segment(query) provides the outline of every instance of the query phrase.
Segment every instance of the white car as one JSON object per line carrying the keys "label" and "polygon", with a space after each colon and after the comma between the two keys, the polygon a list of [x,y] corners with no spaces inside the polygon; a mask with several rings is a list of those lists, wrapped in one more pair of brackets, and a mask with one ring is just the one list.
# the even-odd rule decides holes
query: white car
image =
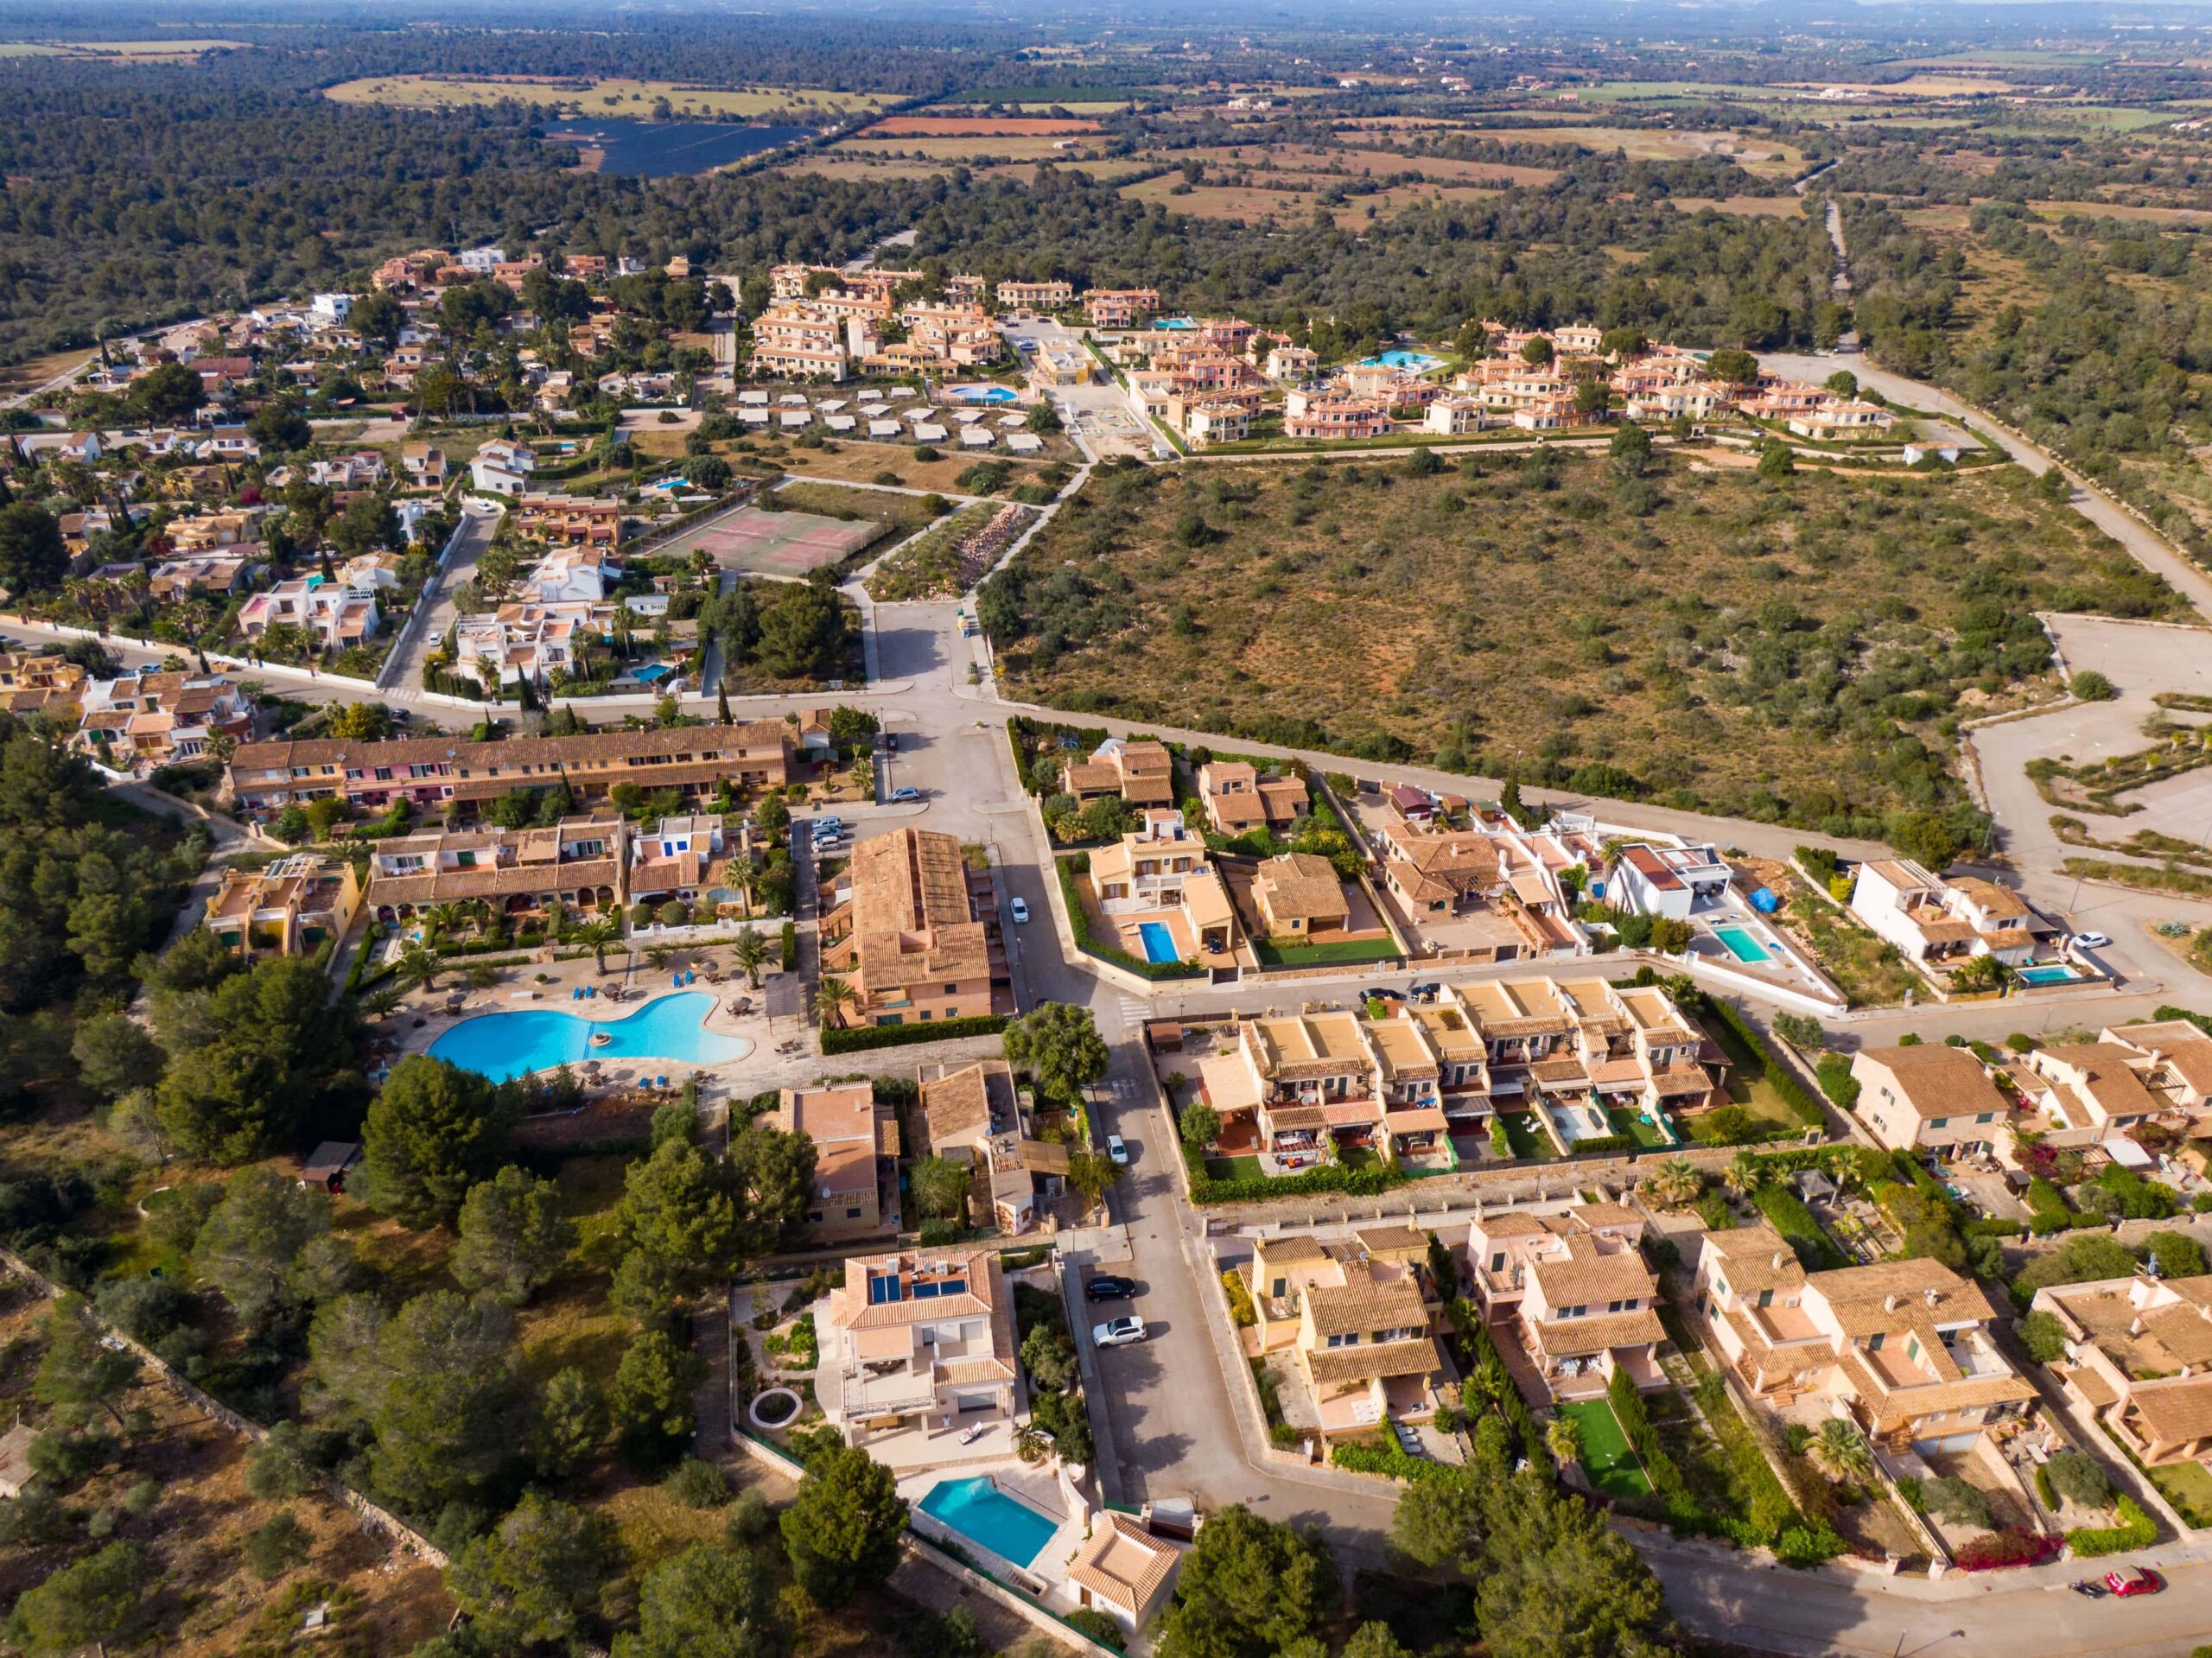
{"label": "white car", "polygon": [[1127,1166],[1129,1161],[1129,1154],[1126,1144],[1121,1136],[1116,1134],[1109,1134],[1106,1140],[1106,1149],[1110,1160],[1117,1166]]}
{"label": "white car", "polygon": [[1027,924],[1030,918],[1030,913],[1025,899],[1018,896],[1011,898],[1009,909],[1012,920],[1018,924]]}
{"label": "white car", "polygon": [[1093,1333],[1094,1345],[1102,1348],[1141,1343],[1146,1337],[1146,1326],[1141,1316],[1125,1315],[1094,1326]]}
{"label": "white car", "polygon": [[2098,949],[2108,947],[2112,941],[2107,936],[2100,932],[2090,931],[2075,934],[2072,942],[2076,948]]}

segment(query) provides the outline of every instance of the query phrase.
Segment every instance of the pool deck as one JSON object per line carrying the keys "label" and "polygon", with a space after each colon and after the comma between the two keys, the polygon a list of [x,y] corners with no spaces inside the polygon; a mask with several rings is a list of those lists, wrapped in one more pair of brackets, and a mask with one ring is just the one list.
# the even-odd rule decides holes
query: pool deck
{"label": "pool deck", "polygon": [[[999,1575],[1011,1574],[1011,1580],[1030,1579],[1043,1587],[1045,1604],[1052,1610],[1065,1611],[1077,1604],[1066,1581],[1067,1570],[1087,1534],[1090,1509],[1080,1496],[1072,1508],[1053,1464],[1027,1464],[1008,1457],[995,1462],[910,1475],[897,1481],[897,1493],[908,1501],[912,1522],[919,1534],[936,1540],[947,1534]],[[1004,1495],[1058,1521],[1058,1528],[1025,1567],[1005,1560],[984,1545],[921,1509],[922,1498],[938,1483],[980,1477],[990,1477]]]}

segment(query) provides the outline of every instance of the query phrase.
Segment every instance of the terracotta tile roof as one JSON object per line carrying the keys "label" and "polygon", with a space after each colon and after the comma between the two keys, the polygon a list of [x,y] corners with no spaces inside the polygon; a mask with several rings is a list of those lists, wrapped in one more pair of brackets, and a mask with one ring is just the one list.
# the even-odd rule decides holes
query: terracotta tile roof
{"label": "terracotta tile roof", "polygon": [[1990,1079],[1980,1061],[1968,1050],[1930,1043],[1907,1046],[1861,1049],[1862,1057],[1887,1069],[1899,1083],[1900,1102],[1922,1118],[1975,1115],[1986,1111],[2006,1112],[2009,1104]]}
{"label": "terracotta tile roof", "polygon": [[976,1140],[997,1129],[1014,1126],[1017,1103],[1011,1069],[1003,1059],[987,1059],[921,1083],[920,1102],[925,1138],[923,1155],[938,1155],[944,1147],[973,1144]]}
{"label": "terracotta tile roof", "polygon": [[1722,1258],[1724,1276],[1732,1291],[1738,1296],[1752,1296],[1764,1290],[1802,1289],[1808,1277],[1787,1241],[1770,1223],[1764,1222],[1706,1233],[1702,1245]]}
{"label": "terracotta tile roof", "polygon": [[473,742],[448,737],[403,738],[376,741],[325,739],[279,740],[241,745],[232,755],[233,776],[276,769],[296,769],[334,765],[342,769],[451,764],[455,777],[489,776],[519,777],[521,766],[608,765],[631,759],[734,759],[743,751],[777,750],[788,754],[791,728],[781,720],[669,729],[605,730],[564,737],[518,738],[500,742]]}
{"label": "terracotta tile roof", "polygon": [[1147,1534],[1140,1521],[1117,1512],[1106,1511],[1068,1567],[1068,1578],[1118,1605],[1137,1612],[1147,1605],[1178,1565],[1179,1553],[1172,1545]]}
{"label": "terracotta tile roof", "polygon": [[1337,871],[1328,860],[1316,854],[1291,852],[1262,861],[1252,880],[1255,897],[1274,919],[1303,918],[1309,924],[1346,921],[1350,912]]}
{"label": "terracotta tile roof", "polygon": [[1319,1385],[1378,1377],[1427,1375],[1443,1368],[1433,1338],[1425,1336],[1418,1338],[1344,1348],[1307,1350],[1303,1356],[1311,1377]]}
{"label": "terracotta tile roof", "polygon": [[2212,1437],[2212,1374],[2202,1374],[2136,1384],[2132,1391],[2128,1409],[2139,1417],[2150,1437],[2167,1444]]}
{"label": "terracotta tile roof", "polygon": [[1346,1267],[1346,1282],[1338,1286],[1306,1280],[1303,1289],[1318,1336],[1356,1334],[1364,1335],[1379,1329],[1425,1326],[1427,1320],[1418,1285],[1410,1273],[1394,1269],[1386,1275],[1368,1262],[1354,1262]]}
{"label": "terracotta tile roof", "polygon": [[1530,1262],[1530,1272],[1552,1307],[1598,1305],[1617,1300],[1654,1299],[1657,1288],[1637,1253],[1632,1249],[1602,1252],[1594,1239],[1583,1234],[1567,1239],[1567,1260],[1537,1260]]}
{"label": "terracotta tile roof", "polygon": [[1617,1348],[1659,1344],[1666,1335],[1656,1312],[1647,1308],[1630,1312],[1542,1322],[1532,1325],[1535,1338],[1543,1353],[1553,1358],[1582,1356]]}
{"label": "terracotta tile roof", "polygon": [[963,857],[957,836],[906,827],[858,842],[849,869],[853,925],[851,937],[862,981],[869,994],[918,983],[987,978],[988,960],[985,926],[972,919]]}

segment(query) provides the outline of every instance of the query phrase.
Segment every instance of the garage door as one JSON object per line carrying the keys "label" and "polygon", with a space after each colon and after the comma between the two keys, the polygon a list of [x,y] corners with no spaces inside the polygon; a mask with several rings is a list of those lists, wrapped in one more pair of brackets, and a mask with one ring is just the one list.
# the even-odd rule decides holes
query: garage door
{"label": "garage door", "polygon": [[995,1389],[990,1391],[959,1393],[954,1396],[956,1413],[968,1413],[996,1409],[998,1406],[998,1394]]}

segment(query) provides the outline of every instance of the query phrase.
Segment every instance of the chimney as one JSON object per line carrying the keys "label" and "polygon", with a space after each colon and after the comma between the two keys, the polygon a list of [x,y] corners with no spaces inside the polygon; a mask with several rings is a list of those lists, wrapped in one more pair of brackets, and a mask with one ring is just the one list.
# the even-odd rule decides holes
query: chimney
{"label": "chimney", "polygon": [[1884,1312],[1893,1313],[1898,1310],[1901,1299],[1897,1293],[1893,1293],[1885,1297],[1884,1305]]}
{"label": "chimney", "polygon": [[1931,1286],[1923,1290],[1923,1298],[1925,1305],[1931,1308],[1937,1305],[1941,1299],[1941,1292],[1937,1287]]}
{"label": "chimney", "polygon": [[1779,1271],[1783,1269],[1787,1261],[1791,1258],[1788,1251],[1778,1250],[1772,1255],[1770,1264],[1775,1270]]}

